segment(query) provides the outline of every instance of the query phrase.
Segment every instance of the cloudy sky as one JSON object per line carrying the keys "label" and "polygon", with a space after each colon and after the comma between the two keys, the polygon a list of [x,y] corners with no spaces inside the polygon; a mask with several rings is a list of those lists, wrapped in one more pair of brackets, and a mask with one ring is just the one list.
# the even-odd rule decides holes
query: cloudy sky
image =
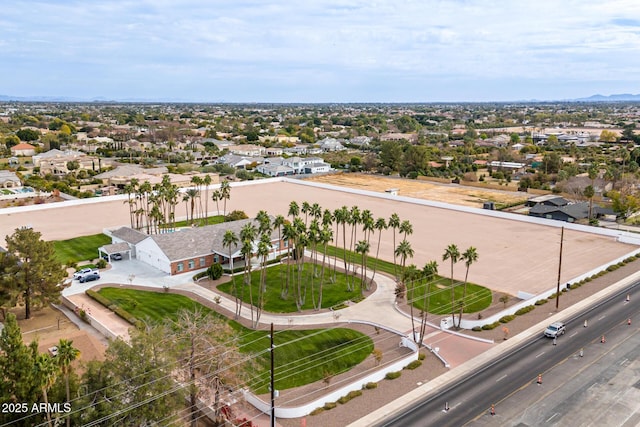
{"label": "cloudy sky", "polygon": [[23,96],[62,96],[88,99],[232,102],[402,102],[552,100],[585,97],[593,94],[640,93],[640,0],[178,0],[3,0],[0,9],[0,95]]}

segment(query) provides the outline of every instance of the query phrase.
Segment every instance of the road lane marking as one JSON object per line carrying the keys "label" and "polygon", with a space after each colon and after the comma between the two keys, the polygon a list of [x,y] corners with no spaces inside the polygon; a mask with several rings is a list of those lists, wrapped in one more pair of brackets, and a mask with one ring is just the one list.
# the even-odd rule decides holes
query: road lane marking
{"label": "road lane marking", "polygon": [[620,363],[620,365],[623,365],[627,363],[628,359],[627,358],[623,359]]}
{"label": "road lane marking", "polygon": [[496,380],[496,382],[498,382],[507,377],[507,374],[504,374],[504,375]]}
{"label": "road lane marking", "polygon": [[606,316],[607,315],[602,315],[602,316],[597,319],[597,320],[601,320],[605,318]]}
{"label": "road lane marking", "polygon": [[569,338],[573,337],[578,334],[577,333],[577,332],[575,332],[569,336]]}
{"label": "road lane marking", "polygon": [[543,355],[545,352],[544,351],[539,354],[535,356],[537,358]]}
{"label": "road lane marking", "polygon": [[555,413],[555,414],[551,416],[551,417],[546,420],[546,423],[549,423],[552,419],[558,415],[558,413]]}

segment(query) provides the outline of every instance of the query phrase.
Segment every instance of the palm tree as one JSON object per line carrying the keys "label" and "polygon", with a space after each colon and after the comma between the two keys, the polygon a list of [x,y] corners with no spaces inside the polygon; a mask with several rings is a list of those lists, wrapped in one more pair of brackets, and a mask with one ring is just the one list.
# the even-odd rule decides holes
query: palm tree
{"label": "palm tree", "polygon": [[[343,257],[345,274],[347,274],[347,265],[346,242],[346,224],[348,216],[348,209],[346,206],[342,206],[342,207],[334,211],[334,217],[336,224],[336,240],[337,242],[338,230],[338,225],[342,225],[343,249]],[[334,259],[334,278],[335,280],[336,268],[337,255]]]}
{"label": "palm tree", "polygon": [[[49,354],[37,354],[34,362],[35,378],[37,383],[42,391],[44,403],[48,408],[48,391],[53,385],[55,383],[58,372],[58,367],[56,363]],[[51,417],[51,413],[46,411],[48,427],[52,427]]]}
{"label": "palm tree", "polygon": [[[400,226],[401,221],[397,213],[393,213],[389,219],[387,224],[389,229],[390,227],[393,231],[393,247],[396,248],[396,231]],[[397,261],[397,257],[394,251],[394,274],[398,279],[397,268],[396,270]]]}
{"label": "palm tree", "polygon": [[413,232],[413,229],[412,224],[407,220],[403,220],[405,221],[402,221],[399,227],[399,233],[403,233],[404,237],[402,238],[406,239],[409,234],[410,236]]}
{"label": "palm tree", "polygon": [[414,252],[409,242],[405,238],[398,246],[395,251],[395,255],[401,258],[402,272],[402,280],[404,283],[404,275],[406,267],[406,259],[414,257]]}
{"label": "palm tree", "polygon": [[223,215],[226,216],[226,205],[228,200],[230,200],[230,191],[231,187],[230,186],[229,181],[226,180],[221,183],[220,190],[221,197],[224,201],[223,210]]}
{"label": "palm tree", "polygon": [[366,286],[366,275],[367,261],[366,263],[368,253],[370,249],[370,243],[366,240],[360,240],[357,244],[355,249],[356,253],[360,253],[362,256],[362,274],[360,290],[361,290],[361,294],[364,294],[364,290]]}
{"label": "palm tree", "polygon": [[220,215],[219,210],[219,202],[221,199],[221,195],[219,190],[214,190],[212,193],[212,199],[216,204],[216,215]]}
{"label": "palm tree", "polygon": [[442,258],[443,261],[450,260],[451,272],[451,288],[452,308],[451,306],[452,314],[452,319],[455,324],[455,297],[454,288],[453,269],[454,265],[459,259],[461,255],[458,248],[455,244],[450,244],[445,251]]}
{"label": "palm tree", "polygon": [[202,210],[201,193],[201,186],[203,182],[202,178],[198,176],[193,176],[191,179],[191,183],[195,185],[195,188],[197,192],[197,198],[199,202],[199,212],[198,216],[199,218],[202,214],[203,208]]}
{"label": "palm tree", "polygon": [[[199,197],[199,193],[197,189],[193,188],[190,188],[186,190],[185,195],[186,198],[189,202],[191,213],[191,219],[189,223],[194,224],[195,203],[197,198]],[[188,212],[187,215],[188,217]]]}
{"label": "palm tree", "polygon": [[323,246],[323,257],[321,267],[321,274],[317,308],[320,309],[322,308],[322,295],[324,279],[325,267],[325,263],[328,243],[332,240],[333,236],[332,230],[330,225],[325,225],[320,233],[319,237],[319,241]]}
{"label": "palm tree", "polygon": [[288,216],[292,216],[292,221],[299,215],[300,211],[300,209],[298,203],[294,201],[293,201],[289,203]]}
{"label": "palm tree", "polygon": [[466,298],[468,273],[470,266],[478,260],[478,254],[476,248],[471,246],[461,255],[461,259],[465,261],[466,270],[463,291],[462,302],[459,314],[457,327],[460,328],[461,320],[462,315]]}
{"label": "palm tree", "polygon": [[281,291],[281,298],[285,299],[288,294],[290,286],[291,266],[291,249],[292,245],[295,240],[296,232],[294,227],[292,223],[286,222],[283,229],[283,238],[286,243],[287,241],[287,263],[286,278],[286,282],[282,284]]}
{"label": "palm tree", "polygon": [[[348,222],[351,226],[351,233],[349,251],[350,253],[353,252],[357,237],[357,227],[360,223],[361,218],[360,209],[356,206],[352,206],[349,212],[348,218]],[[355,277],[356,263],[352,262],[353,266],[353,274]],[[346,279],[349,280],[349,277]]]}
{"label": "palm tree", "polygon": [[311,209],[311,205],[306,201],[305,200],[302,204],[301,209],[301,214],[302,212],[305,216],[305,223],[304,221],[305,227],[306,227],[308,223],[308,214],[309,214]]}
{"label": "palm tree", "polygon": [[233,269],[233,248],[236,248],[239,240],[235,233],[231,229],[227,229],[223,237],[223,247],[228,247],[229,251],[229,271],[231,276],[232,282],[232,292],[235,298],[236,307],[235,310],[235,319],[239,318],[241,310],[242,302],[239,298],[238,294],[238,290],[236,286],[234,274]]}
{"label": "palm tree", "polygon": [[207,174],[206,174],[203,179],[202,181],[205,186],[205,192],[206,190],[205,197],[205,225],[208,225],[208,209],[209,191],[209,187],[212,181],[211,175]]}
{"label": "palm tree", "polygon": [[423,272],[426,284],[425,285],[425,290],[423,296],[423,309],[421,315],[421,322],[419,338],[419,344],[422,345],[426,330],[427,319],[429,306],[430,302],[431,286],[431,282],[437,273],[438,269],[438,263],[434,260],[426,263],[422,270]]}
{"label": "palm tree", "polygon": [[[69,376],[71,371],[71,363],[77,359],[80,355],[80,351],[73,346],[73,341],[65,339],[60,339],[58,345],[58,353],[55,360],[60,368],[60,370],[64,377],[65,382],[66,402],[70,402]],[[68,416],[66,420],[67,427],[70,427],[70,419]]]}
{"label": "palm tree", "polygon": [[256,254],[261,261],[261,268],[258,301],[256,309],[256,318],[253,327],[257,328],[264,305],[264,294],[266,290],[266,273],[267,259],[270,251],[271,241],[270,232],[266,232],[260,235],[260,240],[258,244]]}
{"label": "palm tree", "polygon": [[375,221],[374,225],[374,229],[379,231],[377,246],[376,254],[374,262],[374,266],[372,276],[370,282],[371,285],[374,280],[377,269],[381,237],[382,230],[387,229],[387,224],[384,218],[380,217]]}
{"label": "palm tree", "polygon": [[[240,239],[242,243],[241,253],[243,254],[245,261],[244,276],[243,287],[248,285],[249,291],[249,302],[251,313],[251,318],[252,324],[254,319],[253,314],[253,304],[251,280],[251,261],[254,251],[253,245],[257,234],[257,229],[251,222],[243,226],[240,232]],[[243,292],[241,292],[241,299],[243,299]]]}

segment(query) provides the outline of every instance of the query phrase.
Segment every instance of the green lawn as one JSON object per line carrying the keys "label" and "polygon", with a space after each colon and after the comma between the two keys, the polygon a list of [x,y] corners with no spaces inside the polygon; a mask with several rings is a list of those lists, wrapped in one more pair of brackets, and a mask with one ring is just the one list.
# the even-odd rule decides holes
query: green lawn
{"label": "green lawn", "polygon": [[[393,262],[389,262],[384,260],[378,259],[372,256],[367,256],[368,269],[372,270],[376,269],[377,272],[383,272],[395,277],[397,268],[399,274],[400,266],[396,267]],[[338,258],[343,261],[345,257],[345,253],[343,249],[332,246],[327,246],[327,255]],[[354,263],[360,265],[362,261],[362,255],[348,250],[346,252],[346,257],[349,263]],[[375,255],[375,245],[372,244],[371,250]],[[318,252],[321,253],[323,252],[321,247],[318,247]],[[338,261],[338,267],[340,267],[341,265],[340,261]],[[344,262],[342,262],[342,266],[344,268]]]}
{"label": "green lawn", "polygon": [[98,258],[98,247],[112,243],[110,237],[103,234],[97,234],[95,235],[78,237],[72,239],[53,242],[58,261],[66,265],[82,261],[91,260]]}
{"label": "green lawn", "polygon": [[[347,371],[367,358],[373,350],[373,341],[368,336],[347,328],[323,329],[279,331],[274,334],[274,341],[276,345],[275,356],[276,388],[280,390],[300,386],[321,380],[328,374],[335,375]],[[192,310],[199,306],[203,312],[216,313],[185,296],[175,294],[114,288],[100,288],[99,293],[138,318],[161,322],[168,318],[175,319],[176,313],[181,309]],[[230,321],[230,325],[240,334],[240,347],[242,352],[256,354],[257,369],[250,374],[252,378],[251,389],[258,394],[268,393],[270,361],[269,349],[270,341],[268,331],[256,331],[245,328],[236,322]]]}
{"label": "green lawn", "polygon": [[[451,313],[451,284],[450,279],[440,277],[430,283],[427,288],[424,280],[419,280],[408,286],[407,293],[407,299],[414,299],[414,306],[419,310],[425,309],[425,300],[428,305],[428,312],[434,314],[446,314]],[[492,301],[492,294],[489,289],[475,284],[468,283],[465,300],[464,313],[471,313],[481,311],[490,306]],[[461,301],[464,291],[463,283],[454,281],[454,293],[456,301]],[[428,289],[428,296],[424,296]],[[413,288],[414,295],[410,294]]]}
{"label": "green lawn", "polygon": [[[297,282],[297,269],[292,264],[291,269],[290,289],[288,295],[285,299],[281,298],[281,287],[286,281],[286,264],[272,266],[267,268],[266,288],[264,310],[275,313],[289,313],[298,311],[294,299],[294,287]],[[326,266],[324,276],[323,289],[322,308],[328,308],[342,303],[348,300],[357,300],[361,299],[360,286],[360,278],[348,277],[344,274],[336,271],[335,282],[332,282],[333,270]],[[313,309],[311,282],[312,263],[304,263],[302,272],[303,282],[307,287],[306,299],[302,309]],[[251,278],[254,305],[257,304],[260,276],[260,269],[252,271]],[[317,302],[321,272],[318,264],[313,282],[313,295]],[[219,285],[217,289],[232,297],[232,281]],[[243,275],[239,274],[235,276],[236,287],[240,288],[243,281]],[[249,301],[249,289],[245,288],[242,298],[248,305]],[[353,281],[354,291],[347,291],[347,280]]]}
{"label": "green lawn", "polygon": [[[210,216],[208,219],[208,223],[209,224],[205,223],[205,219],[199,218],[194,218],[194,223],[200,226],[210,225],[222,223],[224,222],[224,216],[220,215],[216,216]],[[182,221],[177,221],[175,225],[177,227],[187,227],[191,225],[191,220],[184,220]]]}

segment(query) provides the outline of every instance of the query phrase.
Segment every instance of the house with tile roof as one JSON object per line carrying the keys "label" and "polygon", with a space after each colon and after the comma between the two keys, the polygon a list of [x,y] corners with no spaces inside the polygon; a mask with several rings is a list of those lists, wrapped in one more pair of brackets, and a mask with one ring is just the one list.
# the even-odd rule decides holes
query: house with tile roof
{"label": "house with tile roof", "polygon": [[26,143],[20,143],[10,148],[11,154],[14,156],[31,156],[35,155],[36,151],[36,147],[30,144]]}
{"label": "house with tile roof", "polygon": [[[244,257],[241,253],[241,245],[232,245],[230,258],[230,248],[222,243],[227,230],[232,230],[237,237],[245,225],[252,223],[257,228],[259,223],[253,218],[199,227],[192,227],[160,234],[149,235],[127,227],[122,227],[109,233],[114,244],[126,243],[130,249],[131,257],[145,263],[171,275],[187,273],[205,269],[215,263],[220,263],[226,270],[230,264],[236,267],[244,265]],[[287,252],[288,241],[280,239],[280,234],[276,228],[271,233],[271,245],[268,262]],[[260,262],[254,257],[250,263],[256,265]],[[258,238],[253,245],[256,250],[258,243]]]}

